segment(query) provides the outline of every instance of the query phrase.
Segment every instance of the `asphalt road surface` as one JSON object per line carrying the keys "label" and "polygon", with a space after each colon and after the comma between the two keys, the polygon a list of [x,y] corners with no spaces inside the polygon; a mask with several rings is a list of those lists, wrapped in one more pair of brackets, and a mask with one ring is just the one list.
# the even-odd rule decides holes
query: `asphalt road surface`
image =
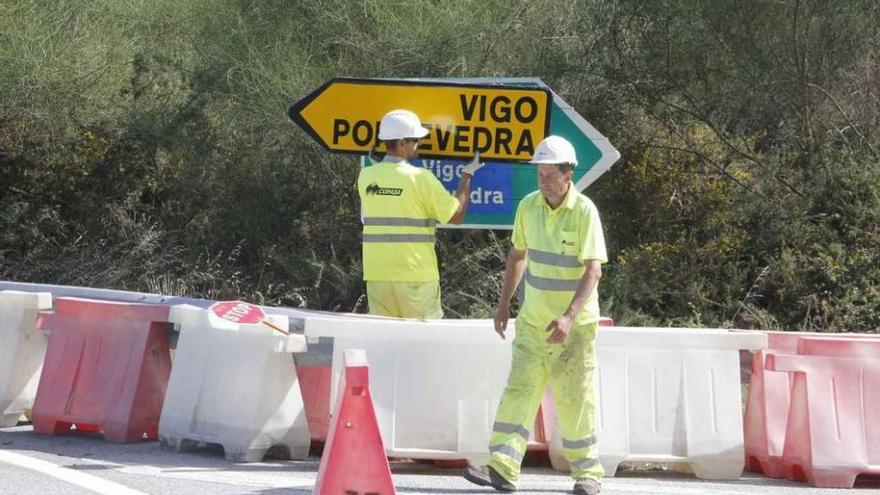
{"label": "asphalt road surface", "polygon": [[[272,495],[312,493],[320,460],[317,456],[304,461],[276,460],[250,464],[236,464],[224,461],[221,449],[209,447],[186,453],[174,453],[161,450],[157,442],[144,442],[134,445],[109,444],[99,435],[74,433],[59,437],[36,435],[29,426],[0,429],[0,495],[144,495],[235,494]],[[866,480],[852,490],[833,490],[813,488],[806,484],[772,479],[749,473],[734,481],[701,481],[690,475],[660,470],[628,470],[603,481],[603,494],[733,495],[738,494],[767,495],[832,493],[836,495],[880,493],[880,481]],[[396,489],[399,494],[484,494],[496,492],[472,485],[460,478],[457,469],[441,469],[427,463],[400,461],[391,464]],[[519,482],[519,492],[530,494],[554,494],[569,493],[572,483],[568,478],[546,467],[528,466]]]}

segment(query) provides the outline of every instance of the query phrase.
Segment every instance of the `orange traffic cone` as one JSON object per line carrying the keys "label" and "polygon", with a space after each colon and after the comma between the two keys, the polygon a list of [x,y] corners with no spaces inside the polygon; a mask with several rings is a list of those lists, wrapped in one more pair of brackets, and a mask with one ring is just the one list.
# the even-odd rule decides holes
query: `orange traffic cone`
{"label": "orange traffic cone", "polygon": [[325,446],[313,495],[389,495],[396,494],[380,434],[369,388],[369,370],[365,350],[345,350],[344,355],[344,374],[340,382],[335,411]]}

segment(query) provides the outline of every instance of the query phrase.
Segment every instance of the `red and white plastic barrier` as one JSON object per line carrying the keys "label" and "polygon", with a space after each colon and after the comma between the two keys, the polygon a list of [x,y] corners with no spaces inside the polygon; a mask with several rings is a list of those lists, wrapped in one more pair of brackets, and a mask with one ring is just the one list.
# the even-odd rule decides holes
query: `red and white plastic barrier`
{"label": "red and white plastic barrier", "polygon": [[880,339],[804,338],[798,339],[797,355],[768,353],[765,365],[768,370],[791,373],[792,377],[790,408],[788,412],[782,460],[783,471],[789,479],[807,481],[817,487],[852,488],[857,476],[864,474],[880,475]]}
{"label": "red and white plastic barrier", "polygon": [[33,428],[38,433],[64,435],[74,424],[79,431],[103,432],[106,440],[114,443],[139,442],[145,433],[147,438],[155,439],[171,366],[168,336],[168,306],[109,302],[75,298],[56,298],[53,312],[41,313],[40,328],[50,333],[47,353],[33,408]]}

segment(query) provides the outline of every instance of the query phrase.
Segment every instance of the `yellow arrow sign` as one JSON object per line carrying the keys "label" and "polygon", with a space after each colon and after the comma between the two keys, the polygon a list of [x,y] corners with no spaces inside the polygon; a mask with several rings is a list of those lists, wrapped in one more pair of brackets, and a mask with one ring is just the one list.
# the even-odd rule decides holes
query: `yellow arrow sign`
{"label": "yellow arrow sign", "polygon": [[420,156],[467,158],[479,150],[481,157],[491,160],[522,161],[531,159],[536,146],[549,132],[551,96],[546,89],[470,84],[437,83],[418,81],[337,78],[329,81],[291,107],[289,111],[290,118],[327,149],[333,152],[365,154],[381,144],[378,140],[378,127],[382,116],[390,110],[401,108],[415,112],[430,132],[420,148]]}

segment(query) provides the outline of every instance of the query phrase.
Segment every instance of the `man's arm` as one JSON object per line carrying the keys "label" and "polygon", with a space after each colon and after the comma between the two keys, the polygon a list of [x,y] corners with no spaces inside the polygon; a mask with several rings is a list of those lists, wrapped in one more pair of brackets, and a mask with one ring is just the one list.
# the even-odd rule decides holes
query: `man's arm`
{"label": "man's arm", "polygon": [[461,168],[459,184],[455,196],[459,202],[459,206],[457,210],[448,223],[455,224],[462,224],[469,205],[471,188],[471,180],[473,176],[484,164],[479,161],[479,151],[474,156],[472,160]]}
{"label": "man's arm", "polygon": [[495,330],[504,339],[510,312],[509,304],[516,288],[519,284],[525,270],[526,264],[526,251],[511,248],[508,255],[504,277],[502,292],[494,318]]}
{"label": "man's arm", "polygon": [[460,177],[459,184],[455,195],[460,205],[448,223],[452,224],[461,224],[465,217],[469,205],[471,188],[471,183],[472,175],[464,173],[462,173]]}
{"label": "man's arm", "polygon": [[575,317],[583,308],[587,301],[596,289],[598,282],[601,277],[601,262],[598,260],[587,260],[585,273],[581,278],[572,300],[565,312],[559,317],[553,320],[548,326],[546,330],[551,333],[547,340],[550,343],[560,343],[564,341],[570,329],[572,322]]}

